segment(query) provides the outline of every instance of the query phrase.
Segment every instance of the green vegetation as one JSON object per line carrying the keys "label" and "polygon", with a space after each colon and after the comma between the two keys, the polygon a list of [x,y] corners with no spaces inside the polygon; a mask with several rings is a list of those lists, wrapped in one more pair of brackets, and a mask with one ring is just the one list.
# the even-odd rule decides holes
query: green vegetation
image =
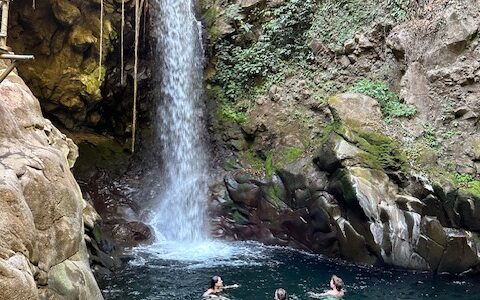
{"label": "green vegetation", "polygon": [[258,170],[262,170],[264,167],[264,162],[257,154],[255,150],[251,149],[248,150],[244,152],[244,157],[247,163],[254,168]]}
{"label": "green vegetation", "polygon": [[89,74],[83,74],[79,76],[80,82],[84,85],[85,89],[81,92],[87,96],[91,96],[99,100],[101,99],[101,93],[100,89],[104,81],[106,73],[106,68],[103,66],[98,67]]}
{"label": "green vegetation", "polygon": [[275,170],[275,168],[273,164],[273,156],[271,151],[267,156],[265,162],[265,173],[267,178],[272,178],[273,174]]}
{"label": "green vegetation", "polygon": [[265,157],[258,153],[254,149],[250,149],[244,152],[244,158],[247,163],[253,168],[257,170],[264,170],[266,178],[271,178],[276,170],[284,168],[287,165],[294,162],[302,156],[305,149],[293,147],[289,147],[274,153],[275,152],[268,152]]}
{"label": "green vegetation", "polygon": [[299,158],[304,152],[304,150],[300,148],[290,147],[285,150],[284,159],[285,164],[288,164],[293,162]]}
{"label": "green vegetation", "polygon": [[458,188],[468,193],[470,193],[475,196],[480,197],[480,180],[469,174],[455,173],[447,173],[447,175],[451,182]]}
{"label": "green vegetation", "polygon": [[461,134],[460,133],[458,130],[448,130],[444,132],[442,136],[444,137],[442,138],[448,139]]}
{"label": "green vegetation", "polygon": [[200,1],[200,5],[202,8],[202,16],[206,26],[208,33],[209,39],[209,43],[214,43],[218,40],[219,36],[218,27],[217,29],[214,25],[219,16],[220,13],[217,6],[214,5],[214,4],[207,0],[202,0]]}
{"label": "green vegetation", "polygon": [[402,103],[398,95],[390,90],[387,83],[381,81],[361,80],[356,83],[351,89],[352,92],[362,93],[375,99],[378,101],[381,107],[382,114],[383,114],[387,122],[391,121],[392,118],[397,117],[410,117],[416,114],[417,110],[414,106]]}
{"label": "green vegetation", "polygon": [[220,106],[218,113],[219,113],[219,119],[224,122],[229,122],[241,124],[246,122],[247,118],[246,114],[233,108],[232,104],[223,102]]}
{"label": "green vegetation", "polygon": [[436,136],[435,129],[432,125],[425,123],[423,125],[424,131],[423,136],[428,146],[434,148],[438,147],[439,143]]}
{"label": "green vegetation", "polygon": [[[270,82],[282,79],[282,71],[286,62],[304,60],[310,53],[306,43],[307,39],[306,32],[310,26],[310,16],[312,16],[315,0],[288,0],[279,7],[272,9],[266,9],[261,17],[267,20],[262,26],[260,36],[255,40],[242,45],[237,44],[237,40],[241,40],[242,36],[236,36],[219,44],[215,48],[218,57],[217,72],[213,82],[223,88],[223,96],[231,100],[235,100],[240,97],[251,93],[253,88],[265,85],[265,78],[273,78]],[[245,23],[237,6],[228,6],[228,13],[241,27],[249,30],[250,26]],[[245,30],[239,30],[238,35],[245,34]]]}
{"label": "green vegetation", "polygon": [[386,1],[364,0],[325,0],[319,2],[314,18],[313,25],[307,34],[312,38],[318,39],[324,44],[333,49],[341,49],[345,41],[353,37],[356,33],[361,31],[375,20],[381,17],[388,19],[396,23],[407,19],[409,14],[411,0],[398,0]]}
{"label": "green vegetation", "polygon": [[389,137],[378,133],[357,131],[355,133],[357,137],[356,141],[359,148],[367,152],[369,155],[363,157],[366,163],[375,168],[382,169],[388,171],[395,171],[399,170],[406,171],[408,168],[407,158],[405,153],[401,149],[400,145]]}

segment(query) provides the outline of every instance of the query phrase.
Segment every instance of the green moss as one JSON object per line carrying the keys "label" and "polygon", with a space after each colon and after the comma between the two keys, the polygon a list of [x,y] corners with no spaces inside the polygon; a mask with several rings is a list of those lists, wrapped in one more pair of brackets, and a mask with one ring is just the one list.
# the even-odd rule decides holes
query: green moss
{"label": "green moss", "polygon": [[244,152],[244,157],[247,163],[252,167],[258,170],[262,170],[264,166],[264,162],[257,154],[253,149],[250,149]]}
{"label": "green moss", "polygon": [[275,170],[274,169],[273,160],[273,156],[271,152],[269,152],[266,158],[265,163],[265,173],[267,177],[268,178],[272,178],[273,174]]}
{"label": "green moss", "polygon": [[274,184],[270,184],[272,185],[268,185],[265,189],[265,192],[267,196],[270,201],[277,209],[280,208],[285,207],[285,204],[283,200],[282,200],[284,197],[282,188],[279,186]]}
{"label": "green moss", "polygon": [[468,193],[470,193],[478,197],[480,197],[480,180],[477,179],[473,176],[469,174],[454,173],[450,173],[450,177],[455,185],[457,187]]}
{"label": "green moss", "polygon": [[471,182],[466,190],[468,192],[474,195],[478,198],[480,198],[480,180],[476,180],[472,182]]}
{"label": "green moss", "polygon": [[317,147],[321,146],[329,137],[332,132],[334,132],[336,126],[334,122],[331,122],[324,127],[321,134],[317,137],[314,144]]}
{"label": "green moss", "polygon": [[239,211],[235,209],[231,212],[232,219],[236,222],[236,223],[245,225],[250,223],[247,217],[245,216]]}
{"label": "green moss", "polygon": [[339,135],[347,141],[355,145],[360,149],[367,153],[360,156],[360,157],[366,164],[375,169],[382,169],[388,171],[395,171],[399,170],[406,171],[408,170],[408,162],[406,154],[398,143],[389,137],[385,135],[373,132],[369,132],[350,128],[341,123],[337,116],[334,116],[335,121],[325,127],[323,134],[320,140],[322,141],[320,145],[326,141],[332,132],[334,132]]}
{"label": "green moss", "polygon": [[287,148],[285,152],[285,163],[288,164],[293,162],[299,158],[304,152],[304,150],[300,148],[290,147],[291,148]]}
{"label": "green moss", "polygon": [[399,170],[406,171],[408,168],[407,158],[405,152],[401,150],[401,148],[399,144],[387,136],[372,132],[355,131],[358,136],[357,145],[361,150],[365,151],[371,156],[365,157],[367,163],[371,164],[374,167],[386,170]]}
{"label": "green moss", "polygon": [[215,44],[220,36],[219,30],[215,24],[216,20],[219,18],[220,12],[217,6],[212,3],[208,3],[211,2],[207,0],[203,0],[200,5],[203,8],[202,12],[202,16],[208,33],[210,46],[211,45]]}
{"label": "green moss", "polygon": [[106,68],[103,66],[98,67],[92,72],[88,74],[82,74],[79,78],[81,82],[84,86],[84,90],[82,92],[83,96],[92,97],[98,101],[102,98],[100,89],[104,81],[106,73]]}

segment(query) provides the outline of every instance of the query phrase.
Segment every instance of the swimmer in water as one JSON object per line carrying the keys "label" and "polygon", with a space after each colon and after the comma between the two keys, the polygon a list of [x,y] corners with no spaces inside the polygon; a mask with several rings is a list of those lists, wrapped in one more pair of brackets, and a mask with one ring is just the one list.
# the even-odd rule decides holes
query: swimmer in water
{"label": "swimmer in water", "polygon": [[238,288],[239,286],[240,285],[236,284],[228,286],[224,286],[222,278],[219,276],[213,276],[210,283],[210,287],[203,295],[203,297],[214,298],[218,298],[222,297],[219,294],[225,289],[234,288]]}
{"label": "swimmer in water", "polygon": [[274,300],[286,300],[288,299],[288,295],[286,291],[282,288],[279,288],[275,291],[274,296]]}
{"label": "swimmer in water", "polygon": [[345,293],[343,280],[334,274],[331,278],[330,283],[330,288],[332,289],[320,294],[311,292],[309,294],[310,297],[313,298],[331,297],[335,297],[339,298],[343,297]]}

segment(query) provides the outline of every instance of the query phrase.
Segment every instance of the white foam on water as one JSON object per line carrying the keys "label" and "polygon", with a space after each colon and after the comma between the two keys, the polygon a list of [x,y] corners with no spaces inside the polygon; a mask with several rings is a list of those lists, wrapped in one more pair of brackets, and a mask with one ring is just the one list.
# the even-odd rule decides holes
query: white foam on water
{"label": "white foam on water", "polygon": [[[149,246],[139,247],[132,249],[132,253],[136,258],[129,264],[134,265],[143,265],[150,261],[164,261],[168,264],[164,267],[171,267],[172,263],[178,267],[191,269],[204,268],[215,268],[221,266],[248,266],[261,265],[267,262],[271,264],[276,262],[269,257],[274,247],[269,247],[256,242],[229,242],[214,240],[208,240],[197,242],[183,242],[161,241]],[[157,264],[150,267],[163,267]]]}

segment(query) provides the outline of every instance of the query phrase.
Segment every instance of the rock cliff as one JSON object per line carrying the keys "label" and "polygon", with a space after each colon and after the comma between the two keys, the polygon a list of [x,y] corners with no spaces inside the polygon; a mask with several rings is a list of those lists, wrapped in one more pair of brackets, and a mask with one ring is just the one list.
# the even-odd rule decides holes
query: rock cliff
{"label": "rock cliff", "polygon": [[73,166],[78,155],[77,146],[42,116],[39,103],[19,76],[12,74],[0,86],[0,119],[3,124],[0,131],[0,201],[2,206],[0,228],[0,283],[3,299],[103,299],[91,270],[84,235],[84,213],[91,226],[96,222],[98,217],[83,199],[80,189],[70,170]]}
{"label": "rock cliff", "polygon": [[209,63],[206,74],[206,89],[210,107],[211,132],[218,161],[212,208],[217,236],[236,239],[257,239],[274,244],[290,245],[359,263],[379,265],[386,264],[415,269],[454,273],[477,272],[480,260],[478,249],[477,204],[480,198],[480,170],[478,164],[480,98],[477,66],[479,57],[479,5],[477,1],[311,1],[213,1],[203,1],[203,15],[209,30]]}
{"label": "rock cliff", "polygon": [[[121,81],[121,47],[122,1],[112,0],[105,0],[103,17],[99,0],[50,0],[40,1],[20,0],[12,2],[10,12],[8,45],[16,52],[34,54],[36,58],[32,63],[19,66],[19,73],[39,100],[43,111],[55,124],[73,131],[92,129],[105,131],[122,138],[129,135],[131,128],[131,119],[134,43],[134,1],[128,0],[124,1],[125,12],[124,19],[124,82]],[[148,70],[143,62],[145,50],[149,41],[142,38],[139,76],[139,80],[146,79]]]}

